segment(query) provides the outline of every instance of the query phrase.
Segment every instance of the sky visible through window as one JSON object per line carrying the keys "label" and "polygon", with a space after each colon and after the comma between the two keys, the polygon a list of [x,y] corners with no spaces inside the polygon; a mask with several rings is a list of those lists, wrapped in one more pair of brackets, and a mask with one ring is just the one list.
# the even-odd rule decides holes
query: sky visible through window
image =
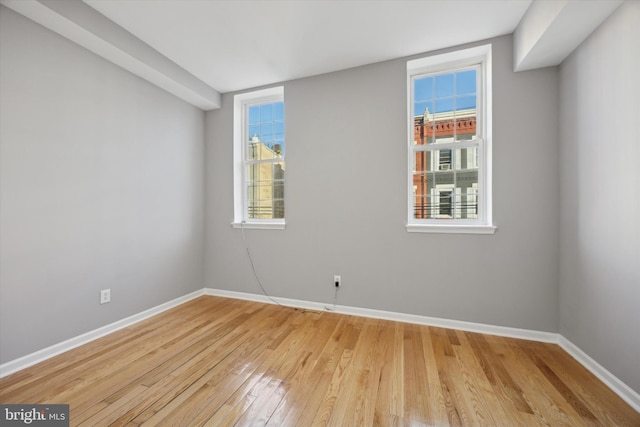
{"label": "sky visible through window", "polygon": [[430,114],[449,112],[456,110],[476,109],[476,85],[477,75],[476,70],[465,70],[457,72],[438,75],[433,75],[414,79],[414,116],[423,115],[427,109]]}
{"label": "sky visible through window", "polygon": [[275,144],[280,144],[283,156],[285,151],[284,132],[284,102],[278,102],[249,106],[248,111],[248,134],[250,139],[256,136],[268,147],[272,149]]}

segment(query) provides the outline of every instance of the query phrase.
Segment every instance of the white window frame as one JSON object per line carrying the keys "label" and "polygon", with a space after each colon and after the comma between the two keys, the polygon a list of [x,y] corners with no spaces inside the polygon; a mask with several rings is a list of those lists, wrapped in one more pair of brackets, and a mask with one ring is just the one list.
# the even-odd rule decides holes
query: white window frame
{"label": "white window frame", "polygon": [[[407,61],[407,85],[408,117],[407,121],[408,153],[408,178],[407,209],[408,217],[406,227],[408,232],[447,233],[492,234],[496,231],[492,215],[492,93],[491,44]],[[416,219],[414,213],[414,196],[413,173],[415,168],[414,129],[414,103],[413,82],[415,78],[428,74],[451,72],[469,66],[477,66],[478,74],[476,92],[476,136],[478,151],[478,219]],[[465,148],[465,142],[457,142],[443,148]]]}
{"label": "white window frame", "polygon": [[[286,224],[285,218],[262,219],[248,218],[248,197],[245,183],[247,179],[245,163],[246,151],[248,147],[247,143],[249,139],[247,122],[248,118],[248,108],[252,105],[273,102],[284,101],[284,86],[275,87],[239,94],[234,96],[234,150],[233,154],[234,170],[234,219],[231,225],[236,228],[277,229],[284,229]],[[285,216],[286,214],[286,193],[285,189]],[[285,147],[286,145],[286,134],[285,136]]]}

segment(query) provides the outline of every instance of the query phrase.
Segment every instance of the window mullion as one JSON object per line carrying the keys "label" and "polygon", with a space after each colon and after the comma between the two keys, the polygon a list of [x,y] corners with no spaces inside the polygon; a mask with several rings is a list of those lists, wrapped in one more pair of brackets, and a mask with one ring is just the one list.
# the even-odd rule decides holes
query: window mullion
{"label": "window mullion", "polygon": [[423,151],[434,151],[439,150],[472,148],[477,147],[484,141],[478,138],[470,141],[443,143],[439,143],[424,145],[411,145],[412,150],[416,152]]}

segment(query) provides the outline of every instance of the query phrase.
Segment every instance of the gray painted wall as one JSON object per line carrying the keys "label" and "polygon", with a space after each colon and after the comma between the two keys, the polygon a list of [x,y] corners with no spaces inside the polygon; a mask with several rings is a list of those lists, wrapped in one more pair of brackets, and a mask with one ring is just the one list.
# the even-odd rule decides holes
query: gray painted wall
{"label": "gray painted wall", "polygon": [[640,168],[640,134],[638,130],[640,115],[640,57],[637,44],[640,39],[640,3],[627,1],[562,64],[560,72],[561,90],[561,233],[560,314],[560,333],[636,391],[640,392]]}
{"label": "gray painted wall", "polygon": [[[287,131],[287,227],[285,231],[246,230],[244,243],[240,230],[232,229],[232,94],[224,95],[222,110],[204,113],[1,6],[0,9],[0,358],[3,363],[194,291],[203,286],[259,294],[245,251],[245,243],[251,248],[257,269],[267,290],[275,296],[333,303],[332,274],[343,275],[339,304],[561,333],[638,392],[640,388],[639,354],[640,246],[640,173],[633,160],[640,158],[640,142],[635,128],[640,112],[639,59],[633,42],[639,38],[640,3],[626,2],[561,67],[513,73],[510,36],[493,39],[494,115],[494,217],[499,229],[494,236],[415,234],[406,233],[406,58],[285,83]],[[98,305],[98,290],[111,287],[114,301]]]}
{"label": "gray painted wall", "polygon": [[[0,233],[0,364],[203,288],[203,169],[204,113],[10,10],[0,7]],[[99,306],[99,289],[111,288],[113,302]]]}
{"label": "gray painted wall", "polygon": [[[245,230],[245,235],[264,287],[274,296],[333,303],[333,274],[343,275],[338,304],[545,331],[557,331],[558,323],[559,226],[558,149],[558,67],[517,73],[512,72],[512,39],[508,36],[493,39],[494,132],[494,215],[498,230],[495,235],[445,235],[409,233],[405,230],[407,147],[406,58],[284,83],[287,143],[286,230]],[[225,94],[222,109],[206,113],[206,281],[208,287],[260,294],[244,249],[241,231],[230,227],[233,216],[232,148],[233,94]]]}

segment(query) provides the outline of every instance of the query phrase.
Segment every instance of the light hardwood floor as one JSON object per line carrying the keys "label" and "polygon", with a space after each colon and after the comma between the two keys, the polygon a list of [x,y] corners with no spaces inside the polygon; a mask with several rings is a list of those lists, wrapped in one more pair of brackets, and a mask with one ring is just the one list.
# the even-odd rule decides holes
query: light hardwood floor
{"label": "light hardwood floor", "polygon": [[0,403],[70,403],[71,425],[93,426],[114,425],[211,426],[240,425],[307,426],[318,425],[349,426],[425,425],[550,426],[640,426],[640,415],[556,345],[324,312],[307,311],[232,299],[204,296],[0,380]]}

